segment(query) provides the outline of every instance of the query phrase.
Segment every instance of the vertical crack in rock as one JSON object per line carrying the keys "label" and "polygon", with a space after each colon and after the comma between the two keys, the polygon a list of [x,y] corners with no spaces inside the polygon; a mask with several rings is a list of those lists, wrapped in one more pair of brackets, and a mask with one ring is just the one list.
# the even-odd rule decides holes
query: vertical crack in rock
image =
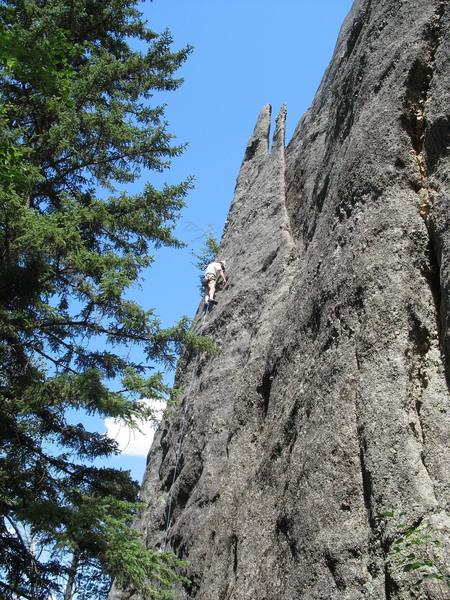
{"label": "vertical crack in rock", "polygon": [[268,409],[270,397],[270,392],[273,378],[270,373],[265,373],[263,377],[262,382],[257,388],[257,392],[262,396],[263,402],[263,411],[264,415],[266,417]]}
{"label": "vertical crack in rock", "polygon": [[353,22],[350,31],[346,44],[346,48],[345,57],[348,58],[353,51],[360,36],[360,34],[364,26],[368,21],[370,17],[370,12],[372,4],[372,0],[369,0],[363,5],[361,10]]}
{"label": "vertical crack in rock", "polygon": [[440,266],[438,257],[440,253],[437,247],[437,237],[433,229],[431,221],[427,217],[427,231],[429,236],[428,241],[428,245],[426,255],[427,263],[424,271],[424,275],[428,283],[431,293],[435,309],[435,319],[436,327],[441,349],[444,344],[443,325],[443,321],[445,314],[445,308],[442,303],[442,292],[440,276]]}
{"label": "vertical crack in rock", "polygon": [[361,474],[364,503],[367,511],[368,519],[373,532],[376,529],[372,512],[372,494],[373,490],[371,477],[369,472],[365,463],[365,442],[362,428],[358,428],[360,448],[359,451],[359,459]]}
{"label": "vertical crack in rock", "polygon": [[325,553],[325,563],[332,577],[335,586],[337,590],[343,590],[342,583],[337,576],[337,568],[338,562],[334,556],[330,553]]}
{"label": "vertical crack in rock", "polygon": [[231,539],[232,557],[233,573],[235,577],[237,576],[238,564],[238,541],[237,537],[234,533]]}
{"label": "vertical crack in rock", "polygon": [[[367,520],[369,526],[368,537],[367,550],[368,570],[374,579],[378,577],[378,573],[381,567],[383,571],[383,587],[386,600],[390,598],[389,586],[388,583],[389,577],[386,565],[387,548],[383,542],[382,532],[377,521],[377,516],[373,494],[373,484],[371,472],[367,464],[367,443],[363,424],[357,422],[357,429],[359,449],[359,463],[362,487],[362,492]],[[357,395],[356,406],[356,415],[360,414],[361,409]]]}
{"label": "vertical crack in rock", "polygon": [[431,194],[426,221],[430,237],[430,247],[433,257],[434,276],[432,282],[436,304],[438,309],[440,345],[443,355],[447,379],[447,385],[450,390],[450,275],[449,263],[450,247],[450,202],[448,160],[450,148],[450,113],[448,99],[450,92],[450,82],[448,75],[450,68],[450,41],[448,31],[450,20],[450,7],[447,2],[440,1],[437,6],[434,22],[430,28],[430,43],[433,42],[432,62],[433,66],[433,77],[430,82],[430,87],[426,108],[423,147],[428,183]]}
{"label": "vertical crack in rock", "polygon": [[433,79],[436,55],[441,39],[441,28],[445,10],[448,5],[446,0],[440,0],[436,9],[434,19],[427,23],[424,34],[427,43],[427,47],[422,54],[415,59],[408,75],[405,103],[405,113],[402,117],[402,123],[410,138],[415,155],[418,174],[418,191],[421,197],[420,212],[424,218],[428,217],[432,203],[432,193],[429,186],[428,177],[427,161],[424,152],[424,148],[426,121],[426,108]]}
{"label": "vertical crack in rock", "polygon": [[278,516],[276,523],[276,535],[279,543],[281,543],[284,539],[287,544],[292,557],[295,561],[298,557],[298,552],[297,543],[292,531],[292,524],[290,520],[287,516],[283,514]]}
{"label": "vertical crack in rock", "polygon": [[386,564],[385,566],[384,574],[385,580],[384,592],[385,594],[385,600],[391,600],[392,596],[391,589],[392,591],[394,585],[389,573],[387,566]]}
{"label": "vertical crack in rock", "polygon": [[263,414],[265,418],[268,411],[269,406],[271,389],[273,381],[276,376],[276,368],[264,372],[261,383],[256,389],[256,390],[261,397],[263,401]]}
{"label": "vertical crack in rock", "polygon": [[[410,138],[415,158],[417,171],[417,191],[420,201],[419,211],[426,224],[429,235],[430,261],[430,266],[428,279],[432,296],[435,302],[439,336],[443,347],[442,325],[445,320],[442,314],[441,303],[441,284],[439,276],[438,255],[433,227],[429,220],[430,210],[433,204],[433,190],[429,180],[430,167],[434,167],[433,160],[430,161],[426,151],[425,143],[427,131],[427,107],[429,103],[435,68],[436,57],[441,41],[441,31],[446,8],[448,9],[448,3],[444,0],[438,0],[433,19],[426,24],[423,35],[427,45],[423,52],[415,59],[408,75],[405,103],[405,112],[402,116],[402,123]],[[445,127],[445,123],[441,122],[440,126]],[[445,143],[442,138],[441,143]],[[450,381],[450,375],[447,376]]]}

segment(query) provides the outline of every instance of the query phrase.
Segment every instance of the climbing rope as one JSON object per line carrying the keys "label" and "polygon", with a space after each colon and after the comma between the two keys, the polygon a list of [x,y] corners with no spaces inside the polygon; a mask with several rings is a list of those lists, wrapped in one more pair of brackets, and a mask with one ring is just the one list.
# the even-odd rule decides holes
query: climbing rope
{"label": "climbing rope", "polygon": [[[190,400],[197,369],[201,354],[197,351],[193,367],[190,382],[187,393],[185,397],[184,409],[182,414],[180,431],[175,456],[175,464],[173,476],[169,494],[167,513],[166,519],[164,541],[162,549],[164,551],[166,547],[168,538],[168,533],[171,526],[173,495],[174,484],[176,480],[181,454],[184,435],[187,423],[187,414],[190,407]],[[209,311],[209,305],[207,305],[202,317],[200,328],[200,336],[202,333],[206,320],[206,316]]]}

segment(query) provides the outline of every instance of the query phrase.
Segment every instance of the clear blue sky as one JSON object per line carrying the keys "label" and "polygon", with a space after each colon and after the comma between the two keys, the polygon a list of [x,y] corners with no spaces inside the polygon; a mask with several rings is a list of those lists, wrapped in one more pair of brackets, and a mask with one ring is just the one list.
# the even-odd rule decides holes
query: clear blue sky
{"label": "clear blue sky", "polygon": [[[175,49],[191,43],[195,50],[180,73],[186,80],[181,88],[164,96],[170,129],[179,142],[188,142],[189,146],[183,156],[174,161],[171,169],[162,175],[147,174],[147,178],[155,184],[177,182],[192,174],[195,178],[195,189],[191,192],[177,229],[178,237],[187,242],[186,250],[159,250],[155,265],[145,274],[141,290],[133,290],[133,297],[147,308],[155,308],[165,325],[171,324],[183,315],[193,316],[199,303],[198,277],[191,251],[201,246],[202,231],[210,229],[219,237],[232,199],[235,182],[246,144],[262,106],[270,102],[276,115],[283,101],[288,105],[287,135],[289,139],[301,115],[309,107],[331,57],[340,27],[352,4],[351,0],[156,0],[142,2],[142,9],[151,28],[157,32],[167,28],[173,33]],[[132,470],[133,476],[140,481],[145,467],[145,457],[120,456],[111,463]]]}

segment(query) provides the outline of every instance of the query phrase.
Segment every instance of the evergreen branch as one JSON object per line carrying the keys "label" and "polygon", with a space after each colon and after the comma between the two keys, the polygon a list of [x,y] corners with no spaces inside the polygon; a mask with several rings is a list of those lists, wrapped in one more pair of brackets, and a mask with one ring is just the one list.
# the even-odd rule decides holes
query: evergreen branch
{"label": "evergreen branch", "polygon": [[56,366],[60,366],[66,371],[68,371],[76,375],[78,374],[77,371],[68,366],[67,364],[60,361],[44,352],[44,351],[31,343],[24,342],[24,347],[30,348],[35,352],[47,360],[48,360]]}
{"label": "evergreen branch", "polygon": [[37,570],[37,563],[28,545],[24,540],[16,524],[12,518],[8,515],[4,515],[4,517],[8,522],[13,529],[21,546],[24,551],[24,553],[28,558],[34,572],[38,571]]}
{"label": "evergreen branch", "polygon": [[4,581],[0,581],[0,588],[3,588],[3,590],[8,590],[12,594],[11,598],[19,598],[27,600],[36,600],[35,595],[31,593],[31,596],[23,587],[15,586],[10,585]]}

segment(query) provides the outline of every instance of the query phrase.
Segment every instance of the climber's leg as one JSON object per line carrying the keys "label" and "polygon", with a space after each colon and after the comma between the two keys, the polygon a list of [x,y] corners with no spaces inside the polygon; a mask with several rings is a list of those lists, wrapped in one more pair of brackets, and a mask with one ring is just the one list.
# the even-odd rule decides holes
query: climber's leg
{"label": "climber's leg", "polygon": [[216,288],[216,281],[217,280],[213,279],[208,282],[209,296],[209,302],[216,303],[218,302],[214,299]]}
{"label": "climber's leg", "polygon": [[216,279],[214,275],[207,275],[205,279],[205,295],[204,302],[207,306],[210,302],[214,304],[218,303],[214,299],[215,292],[216,286]]}

